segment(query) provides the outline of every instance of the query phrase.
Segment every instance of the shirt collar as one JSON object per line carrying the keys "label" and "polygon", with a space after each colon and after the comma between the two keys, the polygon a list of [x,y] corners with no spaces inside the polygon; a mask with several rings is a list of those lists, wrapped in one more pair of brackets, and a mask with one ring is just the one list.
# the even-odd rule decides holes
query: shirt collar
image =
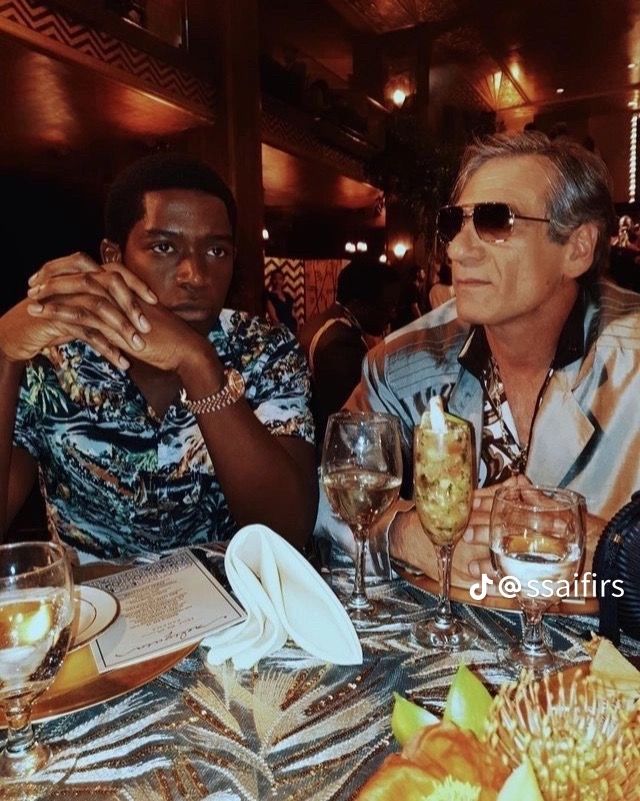
{"label": "shirt collar", "polygon": [[351,310],[342,304],[336,301],[335,305],[338,309],[341,315],[349,321],[352,326],[360,332],[363,333],[363,329],[358,320]]}
{"label": "shirt collar", "polygon": [[[560,335],[554,358],[551,365],[554,370],[565,367],[583,357],[586,349],[585,340],[584,323],[587,303],[586,289],[580,288],[575,302],[565,322]],[[459,364],[480,379],[488,365],[490,354],[490,350],[486,337],[484,326],[473,326],[458,357]]]}

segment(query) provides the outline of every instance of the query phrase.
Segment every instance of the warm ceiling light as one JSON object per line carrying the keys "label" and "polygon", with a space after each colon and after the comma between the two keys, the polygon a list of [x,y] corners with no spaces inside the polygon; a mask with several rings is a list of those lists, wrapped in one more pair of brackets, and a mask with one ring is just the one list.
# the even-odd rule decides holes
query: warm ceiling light
{"label": "warm ceiling light", "polygon": [[364,241],[358,241],[356,245],[356,247],[357,251],[362,252],[367,252],[368,248],[367,243]]}
{"label": "warm ceiling light", "polygon": [[556,93],[559,94],[561,94],[565,92],[564,88],[560,87],[556,89]]}
{"label": "warm ceiling light", "polygon": [[356,252],[356,245],[352,242],[350,241],[345,244],[345,251],[349,253],[353,253]]}
{"label": "warm ceiling light", "polygon": [[519,62],[514,60],[509,65],[509,70],[514,78],[517,80],[521,80],[523,77],[523,72],[521,64]]}
{"label": "warm ceiling light", "polygon": [[403,105],[405,101],[407,96],[405,91],[398,88],[392,94],[392,100],[395,105],[399,107]]}
{"label": "warm ceiling light", "polygon": [[379,256],[379,262],[385,264],[383,263],[387,263],[387,257],[384,253]]}
{"label": "warm ceiling light", "polygon": [[631,62],[627,64],[627,68],[631,70],[632,69],[633,69],[638,65],[634,62]]}
{"label": "warm ceiling light", "polygon": [[262,236],[263,240],[267,241],[269,238],[269,231],[265,228],[263,228],[262,231]]}
{"label": "warm ceiling light", "polygon": [[399,242],[393,246],[393,252],[397,259],[401,259],[405,256],[409,248],[405,243]]}

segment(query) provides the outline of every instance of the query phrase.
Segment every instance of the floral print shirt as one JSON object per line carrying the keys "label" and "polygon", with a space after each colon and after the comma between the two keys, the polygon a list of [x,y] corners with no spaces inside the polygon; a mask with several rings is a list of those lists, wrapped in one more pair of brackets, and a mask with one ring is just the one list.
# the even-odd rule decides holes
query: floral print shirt
{"label": "floral print shirt", "polygon": [[[101,558],[118,558],[210,541],[230,539],[236,529],[195,417],[178,403],[170,406],[162,420],[157,417],[127,373],[118,370],[80,340],[52,349],[27,366],[20,391],[13,444],[26,450],[39,462],[40,482],[46,505],[49,530],[82,553]],[[297,436],[314,443],[313,419],[310,410],[310,377],[303,353],[287,329],[237,311],[224,310],[208,338],[224,365],[241,371],[246,384],[245,397],[255,414],[273,435]]]}

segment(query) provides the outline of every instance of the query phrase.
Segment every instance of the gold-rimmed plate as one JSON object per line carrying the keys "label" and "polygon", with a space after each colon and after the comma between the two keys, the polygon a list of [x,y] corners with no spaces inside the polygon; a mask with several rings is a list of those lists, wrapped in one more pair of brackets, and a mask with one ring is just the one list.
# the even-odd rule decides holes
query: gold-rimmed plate
{"label": "gold-rimmed plate", "polygon": [[75,589],[75,600],[74,621],[72,629],[70,651],[83,647],[100,635],[116,620],[119,614],[119,604],[116,598],[110,593],[98,588],[85,585],[77,585]]}
{"label": "gold-rimmed plate", "polygon": [[[197,644],[161,656],[105,673],[99,673],[89,645],[68,653],[54,682],[48,690],[38,699],[33,708],[33,721],[42,721],[84,709],[114,699],[151,681],[170,669],[196,648]],[[5,725],[4,717],[0,714],[0,728]]]}

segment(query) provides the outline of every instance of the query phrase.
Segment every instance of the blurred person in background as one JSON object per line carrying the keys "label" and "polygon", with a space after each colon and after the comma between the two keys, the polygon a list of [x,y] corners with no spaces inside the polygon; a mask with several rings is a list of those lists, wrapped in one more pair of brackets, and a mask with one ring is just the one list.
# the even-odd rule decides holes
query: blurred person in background
{"label": "blurred person in background", "polygon": [[340,272],[337,282],[336,302],[304,324],[299,333],[299,340],[306,353],[311,368],[313,385],[312,404],[316,427],[316,443],[321,447],[329,414],[340,410],[360,379],[363,359],[372,343],[382,337],[394,315],[400,289],[400,280],[393,268],[382,265],[375,258],[363,255],[355,258]]}
{"label": "blurred person in background", "polygon": [[391,322],[392,331],[399,328],[422,316],[426,310],[426,292],[424,271],[416,264],[411,264],[402,275],[400,286],[399,297],[395,315]]}
{"label": "blurred person in background", "polygon": [[618,222],[618,230],[616,236],[612,239],[609,270],[610,277],[621,287],[640,293],[640,243],[638,239],[638,227],[629,215],[622,215]]}
{"label": "blurred person in background", "polygon": [[455,291],[452,282],[452,277],[450,261],[444,253],[438,269],[437,279],[430,289],[428,295],[429,305],[432,310],[445,303],[455,296]]}
{"label": "blurred person in background", "polygon": [[269,277],[269,289],[266,294],[266,312],[268,317],[272,322],[283,324],[295,335],[297,331],[297,321],[293,313],[294,299],[284,288],[285,281],[284,274],[279,270],[274,270]]}
{"label": "blurred person in background", "polygon": [[630,245],[630,233],[633,228],[633,223],[632,218],[628,215],[623,215],[619,218],[618,227],[618,232],[612,242],[613,247],[628,248]]}

